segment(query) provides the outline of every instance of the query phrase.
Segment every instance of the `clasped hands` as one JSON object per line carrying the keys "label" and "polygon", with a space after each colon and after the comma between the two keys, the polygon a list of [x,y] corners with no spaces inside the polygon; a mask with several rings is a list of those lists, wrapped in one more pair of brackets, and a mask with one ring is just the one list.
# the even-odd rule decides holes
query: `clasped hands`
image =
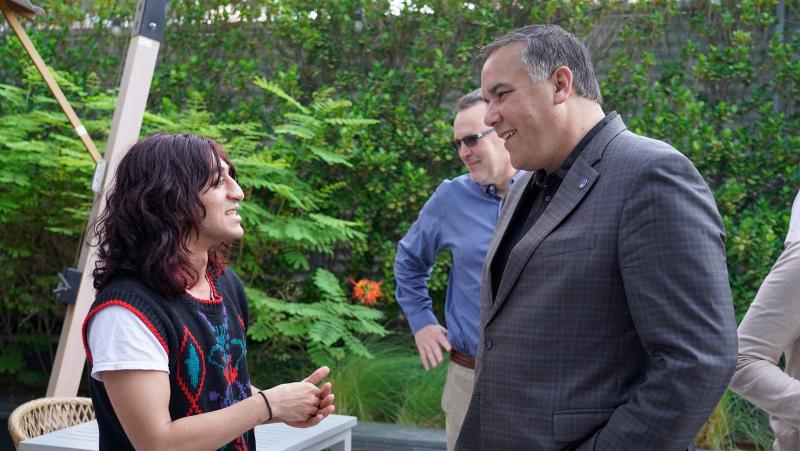
{"label": "clasped hands", "polygon": [[264,391],[272,410],[273,421],[281,421],[290,426],[304,428],[316,425],[335,410],[334,401],[334,396],[331,392],[332,387],[330,382],[325,383],[321,388],[316,386],[331,372],[328,367],[320,367],[302,381],[292,383],[282,384]]}

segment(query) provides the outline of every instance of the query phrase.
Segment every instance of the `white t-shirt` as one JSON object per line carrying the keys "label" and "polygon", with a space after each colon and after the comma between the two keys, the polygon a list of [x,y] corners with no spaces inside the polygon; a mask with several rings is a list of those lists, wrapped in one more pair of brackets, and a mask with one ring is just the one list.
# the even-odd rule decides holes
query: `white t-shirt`
{"label": "white t-shirt", "polygon": [[91,376],[102,383],[101,371],[129,370],[151,370],[169,372],[168,357],[164,348],[154,335],[141,320],[133,312],[119,305],[113,305],[104,308],[95,314],[88,323],[87,341],[93,362]]}
{"label": "white t-shirt", "polygon": [[787,246],[792,242],[800,240],[800,192],[799,192],[795,199],[792,207],[789,228],[785,241],[785,245]]}

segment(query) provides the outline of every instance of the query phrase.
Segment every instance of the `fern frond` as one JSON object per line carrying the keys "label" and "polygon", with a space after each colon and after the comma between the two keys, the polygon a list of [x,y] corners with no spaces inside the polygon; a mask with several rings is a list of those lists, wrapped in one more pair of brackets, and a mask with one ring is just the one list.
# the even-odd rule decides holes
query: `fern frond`
{"label": "fern frond", "polygon": [[304,241],[308,243],[318,243],[318,237],[309,228],[305,226],[305,221],[299,220],[291,220],[286,222],[284,229],[284,232],[287,238],[296,241]]}
{"label": "fern frond", "polygon": [[299,138],[306,139],[314,139],[316,135],[315,131],[307,127],[299,125],[293,124],[283,124],[275,127],[274,129],[275,133],[280,134],[287,134],[295,136]]}
{"label": "fern frond", "polygon": [[342,318],[360,320],[369,320],[374,321],[382,318],[383,314],[380,310],[359,305],[353,305],[345,303],[337,305],[331,305],[329,308],[338,316]]}
{"label": "fern frond", "polygon": [[360,227],[364,225],[360,222],[354,221],[349,221],[336,218],[326,215],[317,213],[313,213],[308,216],[318,223],[338,229],[342,229],[349,228]]}
{"label": "fern frond", "polygon": [[14,86],[0,83],[0,99],[3,99],[8,105],[16,107],[22,107],[25,103],[25,91],[21,88]]}
{"label": "fern frond", "polygon": [[281,334],[288,337],[305,337],[309,327],[305,320],[297,318],[294,318],[282,321],[274,325],[275,330]]}
{"label": "fern frond", "polygon": [[311,326],[308,332],[308,336],[311,340],[319,342],[326,346],[330,346],[342,339],[345,334],[349,334],[346,329],[343,323],[334,319],[322,319]]}
{"label": "fern frond", "polygon": [[303,254],[299,252],[294,250],[290,250],[283,253],[283,258],[293,269],[298,270],[307,270],[310,268],[310,264],[307,258]]}
{"label": "fern frond", "polygon": [[205,101],[201,92],[194,90],[189,90],[189,110],[196,113],[204,113],[208,111]]}
{"label": "fern frond", "polygon": [[373,356],[360,340],[350,333],[346,332],[342,335],[342,339],[345,344],[346,348],[350,353],[370,359],[374,358]]}
{"label": "fern frond", "polygon": [[315,146],[308,146],[308,149],[316,156],[320,159],[327,163],[331,165],[340,164],[345,166],[352,169],[353,165],[349,162],[349,158],[343,155],[338,154],[329,150]]}
{"label": "fern frond", "polygon": [[98,111],[113,111],[116,106],[116,99],[105,95],[97,96],[86,99],[84,103],[84,108],[91,110]]}
{"label": "fern frond", "polygon": [[326,98],[315,101],[312,105],[312,108],[316,111],[323,114],[330,113],[338,110],[350,108],[352,106],[352,102],[346,99],[336,99]]}
{"label": "fern frond", "polygon": [[339,283],[339,281],[334,274],[327,270],[319,267],[314,273],[312,279],[316,288],[320,290],[323,294],[325,296],[332,300],[339,301],[345,299],[345,295]]}
{"label": "fern frond", "polygon": [[[378,323],[374,321],[370,321],[365,319],[358,320],[358,327],[353,327],[353,330],[361,334],[370,335],[377,335],[382,337],[388,335],[389,333],[385,328]],[[371,309],[377,312],[379,311],[375,309]]]}
{"label": "fern frond", "polygon": [[272,219],[273,215],[266,209],[262,206],[257,203],[253,202],[249,202],[245,200],[241,203],[241,207],[245,216],[249,218],[253,218],[258,221],[263,223],[268,222]]}
{"label": "fern frond", "polygon": [[145,112],[144,115],[144,121],[146,124],[150,124],[154,126],[161,126],[165,128],[175,128],[178,126],[174,121],[170,120],[163,116],[154,114],[153,113]]}
{"label": "fern frond", "polygon": [[348,183],[345,181],[340,181],[335,183],[334,183],[321,187],[320,190],[321,193],[326,196],[347,187]]}
{"label": "fern frond", "polygon": [[257,77],[255,81],[256,85],[268,91],[281,98],[304,113],[310,113],[309,109],[304,106],[286,92],[276,83],[261,77]]}
{"label": "fern frond", "polygon": [[325,122],[307,114],[293,113],[285,113],[284,116],[288,119],[297,124],[309,127],[315,129],[315,131],[321,131],[325,126]]}
{"label": "fern frond", "polygon": [[330,124],[344,126],[363,126],[372,125],[380,123],[380,121],[374,119],[356,118],[327,118],[323,120]]}
{"label": "fern frond", "polygon": [[292,187],[283,184],[268,182],[264,182],[263,186],[278,195],[288,200],[297,208],[304,210],[309,210],[313,207],[307,202],[299,198]]}
{"label": "fern frond", "polygon": [[259,310],[265,312],[270,312],[290,315],[304,321],[316,320],[330,315],[330,311],[322,306],[317,304],[309,304],[294,302],[289,302],[268,296],[259,290],[252,288],[246,288],[246,292],[253,310]]}
{"label": "fern frond", "polygon": [[308,345],[307,351],[309,356],[314,364],[320,366],[327,366],[331,367],[335,366],[335,362],[344,358],[344,352],[339,348],[326,347],[320,343],[316,342],[313,342]]}

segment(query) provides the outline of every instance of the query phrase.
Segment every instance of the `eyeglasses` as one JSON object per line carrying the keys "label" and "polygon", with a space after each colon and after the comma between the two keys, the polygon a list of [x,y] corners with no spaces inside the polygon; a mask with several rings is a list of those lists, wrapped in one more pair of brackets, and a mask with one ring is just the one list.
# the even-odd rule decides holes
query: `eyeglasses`
{"label": "eyeglasses", "polygon": [[494,129],[489,129],[478,133],[466,136],[460,139],[456,139],[451,142],[452,147],[456,152],[460,151],[461,145],[462,143],[469,147],[473,147],[477,144],[478,140],[494,132]]}

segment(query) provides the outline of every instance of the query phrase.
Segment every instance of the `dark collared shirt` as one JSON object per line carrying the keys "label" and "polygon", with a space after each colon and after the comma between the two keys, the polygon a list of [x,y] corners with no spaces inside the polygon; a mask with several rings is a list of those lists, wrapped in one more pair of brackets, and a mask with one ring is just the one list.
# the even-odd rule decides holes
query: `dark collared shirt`
{"label": "dark collared shirt", "polygon": [[516,245],[527,233],[546,209],[573,164],[580,155],[588,143],[601,131],[603,127],[617,116],[617,112],[611,112],[595,125],[581,140],[575,147],[559,169],[549,175],[542,169],[534,173],[521,196],[517,206],[491,264],[493,303],[496,296],[509,256]]}

